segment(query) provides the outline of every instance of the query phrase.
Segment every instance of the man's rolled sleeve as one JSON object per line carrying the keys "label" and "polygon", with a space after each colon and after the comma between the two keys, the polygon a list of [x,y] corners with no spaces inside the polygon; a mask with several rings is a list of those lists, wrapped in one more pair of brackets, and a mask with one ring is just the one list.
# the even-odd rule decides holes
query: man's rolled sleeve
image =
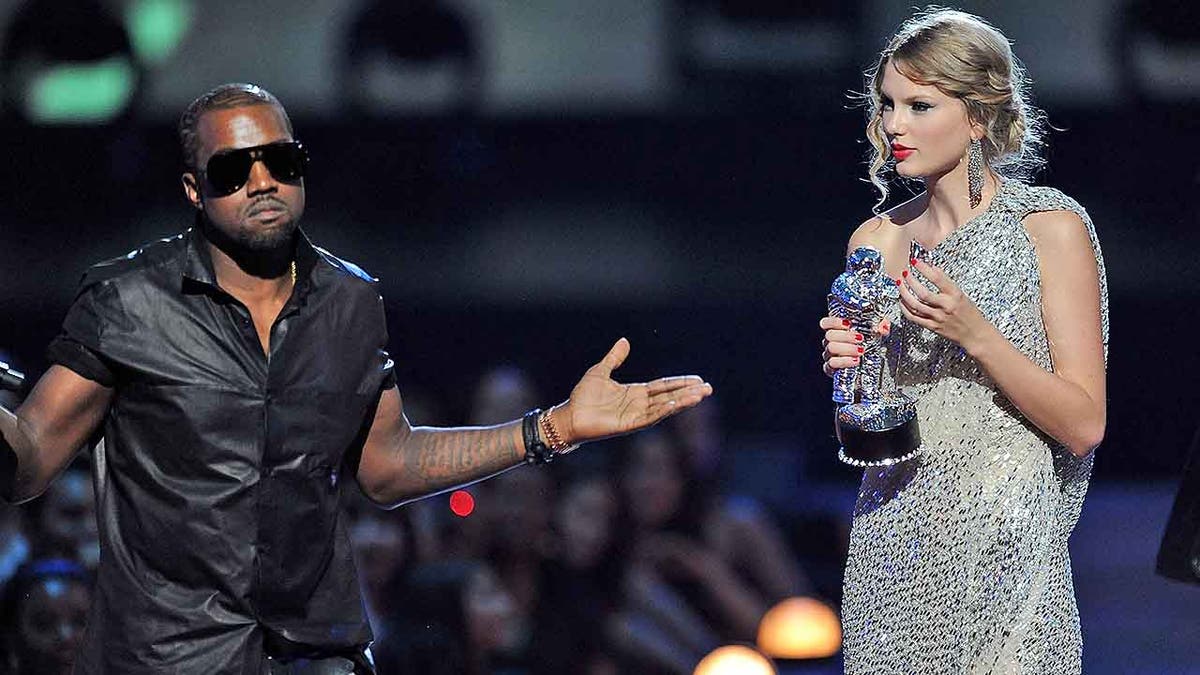
{"label": "man's rolled sleeve", "polygon": [[79,342],[64,334],[60,334],[50,344],[47,349],[46,356],[50,364],[63,366],[83,377],[109,388],[115,386],[115,375],[113,371],[100,356]]}
{"label": "man's rolled sleeve", "polygon": [[376,295],[375,302],[377,314],[378,348],[378,356],[379,368],[377,373],[381,375],[380,386],[376,389],[381,392],[389,390],[397,385],[397,380],[395,372],[395,364],[388,351],[389,333],[387,325],[386,312],[382,296]]}
{"label": "man's rolled sleeve", "polygon": [[385,350],[381,350],[381,357],[382,363],[381,370],[383,374],[382,382],[379,388],[382,392],[397,386],[397,381],[393,361]]}
{"label": "man's rolled sleeve", "polygon": [[60,333],[47,348],[47,359],[50,363],[63,366],[86,378],[108,387],[114,386],[116,377],[110,362],[104,356],[103,336],[107,328],[119,319],[121,310],[115,289],[112,284],[100,283],[88,283],[87,277],[67,315]]}

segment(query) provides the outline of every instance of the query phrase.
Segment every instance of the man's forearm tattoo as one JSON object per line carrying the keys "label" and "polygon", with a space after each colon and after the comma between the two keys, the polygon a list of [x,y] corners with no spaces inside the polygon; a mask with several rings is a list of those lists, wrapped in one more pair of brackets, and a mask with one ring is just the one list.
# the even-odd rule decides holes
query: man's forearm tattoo
{"label": "man's forearm tattoo", "polygon": [[405,459],[406,468],[412,469],[414,476],[431,487],[471,481],[507,468],[521,461],[523,456],[516,442],[516,435],[510,424],[497,427],[461,429],[415,429]]}

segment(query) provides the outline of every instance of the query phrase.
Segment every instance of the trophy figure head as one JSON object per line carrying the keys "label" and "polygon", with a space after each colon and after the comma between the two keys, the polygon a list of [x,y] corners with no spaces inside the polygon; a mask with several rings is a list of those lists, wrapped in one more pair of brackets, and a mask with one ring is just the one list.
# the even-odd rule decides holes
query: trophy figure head
{"label": "trophy figure head", "polygon": [[846,272],[861,276],[879,274],[882,269],[883,258],[880,251],[870,246],[859,246],[853,250],[847,258],[846,267]]}

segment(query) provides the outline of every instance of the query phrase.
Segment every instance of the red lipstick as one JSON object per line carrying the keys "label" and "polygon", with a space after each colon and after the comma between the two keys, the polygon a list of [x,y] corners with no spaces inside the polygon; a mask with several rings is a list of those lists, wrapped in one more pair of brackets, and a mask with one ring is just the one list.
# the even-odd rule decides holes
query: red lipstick
{"label": "red lipstick", "polygon": [[914,152],[915,150],[894,142],[891,146],[892,150],[892,154],[898,161],[902,161]]}

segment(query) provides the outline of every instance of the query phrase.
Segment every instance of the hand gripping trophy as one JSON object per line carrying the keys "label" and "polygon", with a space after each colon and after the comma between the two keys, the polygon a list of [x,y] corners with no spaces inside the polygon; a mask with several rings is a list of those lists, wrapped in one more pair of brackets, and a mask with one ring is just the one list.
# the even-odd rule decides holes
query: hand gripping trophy
{"label": "hand gripping trophy", "polygon": [[864,350],[858,366],[839,370],[835,373],[832,399],[838,406],[835,415],[835,427],[840,445],[839,460],[860,467],[892,465],[917,455],[920,441],[915,401],[891,386],[884,386],[885,350],[882,338],[871,329],[899,299],[899,290],[894,280],[883,274],[882,254],[874,247],[862,246],[853,250],[847,259],[846,270],[833,283],[828,301],[830,315],[849,320],[852,329],[864,335]]}

